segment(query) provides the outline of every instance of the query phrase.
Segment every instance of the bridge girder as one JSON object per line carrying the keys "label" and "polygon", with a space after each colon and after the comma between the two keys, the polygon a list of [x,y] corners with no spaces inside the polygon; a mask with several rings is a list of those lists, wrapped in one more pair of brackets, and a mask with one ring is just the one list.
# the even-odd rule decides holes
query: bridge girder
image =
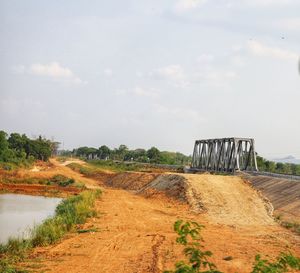
{"label": "bridge girder", "polygon": [[233,137],[229,138],[213,139],[200,140],[196,140],[195,142],[191,168],[194,170],[204,171],[223,172],[230,172],[232,173],[238,170],[245,171],[249,170],[254,171],[258,171],[256,157],[254,139],[250,138],[238,138]]}

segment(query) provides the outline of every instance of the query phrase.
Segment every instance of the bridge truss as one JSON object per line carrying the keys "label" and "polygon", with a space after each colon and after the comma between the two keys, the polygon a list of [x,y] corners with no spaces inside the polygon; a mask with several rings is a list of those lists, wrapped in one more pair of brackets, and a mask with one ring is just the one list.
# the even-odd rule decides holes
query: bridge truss
{"label": "bridge truss", "polygon": [[191,169],[194,170],[204,171],[223,172],[230,172],[232,173],[238,170],[245,171],[258,171],[256,157],[254,142],[254,139],[248,138],[221,138],[223,139],[218,139],[196,140],[192,159],[192,164]]}

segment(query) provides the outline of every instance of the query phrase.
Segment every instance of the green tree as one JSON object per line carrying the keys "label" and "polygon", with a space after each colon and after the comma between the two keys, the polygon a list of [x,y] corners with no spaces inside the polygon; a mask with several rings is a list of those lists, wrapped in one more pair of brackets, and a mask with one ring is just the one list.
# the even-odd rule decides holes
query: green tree
{"label": "green tree", "polygon": [[7,140],[7,133],[3,131],[0,131],[0,154],[7,149],[8,149],[9,145],[8,141]]}
{"label": "green tree", "polygon": [[271,172],[275,172],[276,168],[276,163],[271,161],[265,161],[265,163],[266,171]]}
{"label": "green tree", "polygon": [[110,148],[105,145],[103,145],[100,147],[99,148],[97,152],[97,156],[98,155],[100,159],[105,159],[109,157],[111,153],[111,152]]}
{"label": "green tree", "polygon": [[160,163],[160,159],[161,153],[156,147],[154,147],[150,148],[147,152],[147,155],[150,160],[151,163]]}
{"label": "green tree", "polygon": [[124,160],[125,156],[128,151],[128,147],[126,145],[122,144],[121,144],[117,150],[116,148],[114,152],[115,152],[116,159],[120,160]]}

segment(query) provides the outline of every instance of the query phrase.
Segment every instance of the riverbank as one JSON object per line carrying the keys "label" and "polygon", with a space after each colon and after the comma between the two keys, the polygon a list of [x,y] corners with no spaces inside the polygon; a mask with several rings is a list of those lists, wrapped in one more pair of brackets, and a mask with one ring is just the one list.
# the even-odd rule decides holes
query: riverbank
{"label": "riverbank", "polygon": [[94,205],[96,199],[100,196],[101,192],[100,190],[88,190],[90,191],[85,191],[76,196],[72,196],[62,201],[56,208],[54,216],[45,220],[42,224],[35,227],[31,230],[29,239],[17,238],[10,238],[6,244],[0,244],[0,272],[24,272],[21,263],[25,261],[30,255],[34,248],[42,246],[44,247],[55,243],[61,239],[67,232],[80,232],[82,226],[85,222],[87,218],[95,217],[97,214]]}
{"label": "riverbank", "polygon": [[64,198],[69,196],[72,195],[76,195],[83,191],[81,189],[74,187],[66,187],[52,186],[33,184],[0,184],[0,194],[3,193],[11,193],[22,194],[38,196],[56,197],[60,197]]}

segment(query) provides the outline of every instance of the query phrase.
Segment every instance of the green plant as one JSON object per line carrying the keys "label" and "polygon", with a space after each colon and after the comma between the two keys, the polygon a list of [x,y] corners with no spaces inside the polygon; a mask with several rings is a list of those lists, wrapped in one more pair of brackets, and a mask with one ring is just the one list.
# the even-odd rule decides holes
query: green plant
{"label": "green plant", "polygon": [[256,255],[255,260],[255,262],[252,273],[282,273],[287,272],[290,270],[288,269],[293,269],[300,270],[300,258],[298,258],[294,256],[290,253],[281,253],[279,257],[277,257],[276,261],[272,263],[267,260],[263,259],[262,260],[260,255]]}
{"label": "green plant", "polygon": [[185,256],[188,258],[188,263],[183,262],[185,261],[180,261],[175,264],[175,270],[168,271],[164,271],[164,273],[196,273],[200,272],[211,273],[222,273],[218,271],[214,263],[210,262],[208,258],[212,256],[212,252],[204,250],[200,242],[204,241],[203,240],[200,234],[201,229],[205,226],[199,224],[196,222],[185,222],[182,220],[177,220],[174,225],[174,231],[179,235],[176,240],[176,242],[184,246],[185,246],[184,251]]}
{"label": "green plant", "polygon": [[16,267],[12,265],[10,261],[6,259],[0,259],[0,273],[26,273],[29,271],[21,269],[17,269]]}
{"label": "green plant", "polygon": [[71,179],[67,177],[66,177],[63,175],[58,174],[58,175],[53,176],[50,180],[50,184],[54,183],[59,185],[60,186],[65,187],[67,186],[75,183],[75,180],[71,178]]}

